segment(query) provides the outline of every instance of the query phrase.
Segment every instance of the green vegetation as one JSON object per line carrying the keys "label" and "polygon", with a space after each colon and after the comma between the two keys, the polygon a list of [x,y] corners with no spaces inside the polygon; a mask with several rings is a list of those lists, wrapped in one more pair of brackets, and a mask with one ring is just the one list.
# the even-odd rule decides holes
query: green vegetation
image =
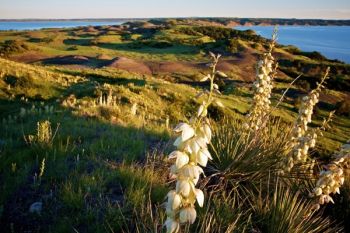
{"label": "green vegetation", "polygon": [[28,46],[26,44],[19,41],[11,40],[6,40],[0,44],[0,56],[3,57],[7,57],[12,54],[22,52],[28,50]]}
{"label": "green vegetation", "polygon": [[[0,172],[0,225],[5,232],[162,232],[166,216],[162,205],[168,192],[174,185],[168,177],[170,163],[166,156],[174,149],[172,145],[175,135],[171,129],[180,122],[188,121],[202,102],[196,97],[199,92],[207,90],[208,82],[198,82],[210,71],[208,53],[212,51],[223,55],[216,68],[228,74],[216,80],[221,95],[214,95],[226,108],[215,105],[208,107],[208,117],[213,128],[213,138],[209,148],[213,158],[205,170],[206,177],[197,185],[205,192],[204,208],[198,208],[196,223],[181,228],[182,232],[333,232],[349,229],[349,174],[339,194],[334,196],[335,205],[327,205],[313,213],[313,201],[307,196],[315,186],[318,170],[331,159],[332,154],[349,139],[350,131],[349,105],[350,66],[324,57],[317,53],[306,53],[292,47],[278,45],[275,50],[280,66],[275,78],[271,99],[272,115],[261,140],[250,141],[244,135],[243,121],[252,104],[254,80],[257,60],[268,48],[269,42],[250,31],[243,32],[220,26],[209,26],[212,20],[195,20],[175,19],[128,23],[119,26],[83,27],[71,29],[51,29],[17,32],[0,32]],[[315,108],[310,128],[319,128],[332,110],[336,113],[326,130],[319,137],[311,155],[318,163],[312,176],[303,173],[302,166],[296,166],[293,174],[279,175],[276,165],[285,149],[303,97],[321,80],[327,66],[331,72]],[[287,89],[283,101],[277,109],[273,109]],[[301,77],[289,85],[301,73]]]}

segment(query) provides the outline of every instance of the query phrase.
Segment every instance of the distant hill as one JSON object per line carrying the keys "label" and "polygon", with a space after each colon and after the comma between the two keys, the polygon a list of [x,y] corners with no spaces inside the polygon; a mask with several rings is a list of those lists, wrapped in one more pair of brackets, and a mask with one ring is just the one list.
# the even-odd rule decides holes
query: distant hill
{"label": "distant hill", "polygon": [[257,26],[259,25],[263,26],[272,25],[291,25],[289,26],[298,25],[321,26],[349,26],[350,24],[350,20],[339,20],[317,19],[301,19],[289,18],[291,19],[283,18],[202,18],[202,20],[205,20],[211,22],[215,22],[220,23],[226,25],[230,25],[235,26],[239,25],[244,26]]}
{"label": "distant hill", "polygon": [[23,22],[28,21],[112,21],[110,22],[119,21],[137,21],[141,20],[146,21],[151,20],[162,21],[166,21],[170,19],[187,21],[188,20],[205,21],[209,23],[214,23],[221,24],[227,26],[235,26],[239,25],[244,26],[270,25],[299,25],[322,26],[350,26],[350,19],[344,20],[322,19],[307,19],[285,18],[248,18],[226,17],[221,18],[217,17],[190,17],[188,18],[93,18],[71,19],[0,19],[0,22],[13,21]]}

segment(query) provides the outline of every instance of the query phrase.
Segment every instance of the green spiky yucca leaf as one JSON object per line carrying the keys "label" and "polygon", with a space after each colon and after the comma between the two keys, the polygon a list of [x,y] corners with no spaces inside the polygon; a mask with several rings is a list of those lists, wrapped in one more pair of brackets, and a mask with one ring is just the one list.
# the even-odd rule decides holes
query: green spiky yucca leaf
{"label": "green spiky yucca leaf", "polygon": [[342,229],[338,227],[330,220],[322,216],[322,212],[316,212],[313,207],[314,203],[310,200],[308,200],[299,193],[293,191],[287,187],[283,186],[279,181],[276,181],[276,185],[271,194],[254,196],[252,204],[252,208],[254,209],[257,224],[263,232],[284,233],[302,233],[306,232],[311,233],[320,233],[341,232]]}

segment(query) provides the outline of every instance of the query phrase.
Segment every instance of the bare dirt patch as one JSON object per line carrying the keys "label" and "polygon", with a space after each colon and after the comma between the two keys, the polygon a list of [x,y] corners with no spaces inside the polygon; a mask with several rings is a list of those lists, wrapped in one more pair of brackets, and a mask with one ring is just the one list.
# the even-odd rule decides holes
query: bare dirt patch
{"label": "bare dirt patch", "polygon": [[153,73],[189,73],[197,71],[200,67],[196,64],[195,63],[183,62],[149,62],[148,64],[150,67]]}
{"label": "bare dirt patch", "polygon": [[103,60],[113,60],[111,59],[113,58],[108,55],[104,54],[101,54],[97,56],[96,55],[96,59]]}
{"label": "bare dirt patch", "polygon": [[111,67],[121,69],[131,72],[135,73],[151,75],[153,73],[152,72],[149,66],[148,66],[144,63],[136,60],[124,57],[118,57],[114,59],[106,66]]}
{"label": "bare dirt patch", "polygon": [[41,54],[42,53],[34,52],[27,52],[29,53],[24,53],[16,55],[14,55],[10,57],[12,61],[13,60],[19,62],[28,63],[28,64],[37,62],[42,60],[50,58],[49,57],[49,56]]}
{"label": "bare dirt patch", "polygon": [[43,63],[45,64],[64,65],[83,65],[89,62],[90,58],[84,56],[80,56],[70,55],[68,56],[59,56],[42,60]]}

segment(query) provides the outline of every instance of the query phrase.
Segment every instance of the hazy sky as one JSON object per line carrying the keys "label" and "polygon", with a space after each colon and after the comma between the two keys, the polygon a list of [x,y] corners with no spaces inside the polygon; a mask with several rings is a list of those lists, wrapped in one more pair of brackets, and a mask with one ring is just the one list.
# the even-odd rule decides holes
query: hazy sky
{"label": "hazy sky", "polygon": [[193,16],[228,17],[242,17],[295,18],[316,18],[339,19],[350,19],[350,0],[0,0],[0,18],[4,19],[25,18],[119,18],[136,17],[140,18],[145,17],[186,17]]}

